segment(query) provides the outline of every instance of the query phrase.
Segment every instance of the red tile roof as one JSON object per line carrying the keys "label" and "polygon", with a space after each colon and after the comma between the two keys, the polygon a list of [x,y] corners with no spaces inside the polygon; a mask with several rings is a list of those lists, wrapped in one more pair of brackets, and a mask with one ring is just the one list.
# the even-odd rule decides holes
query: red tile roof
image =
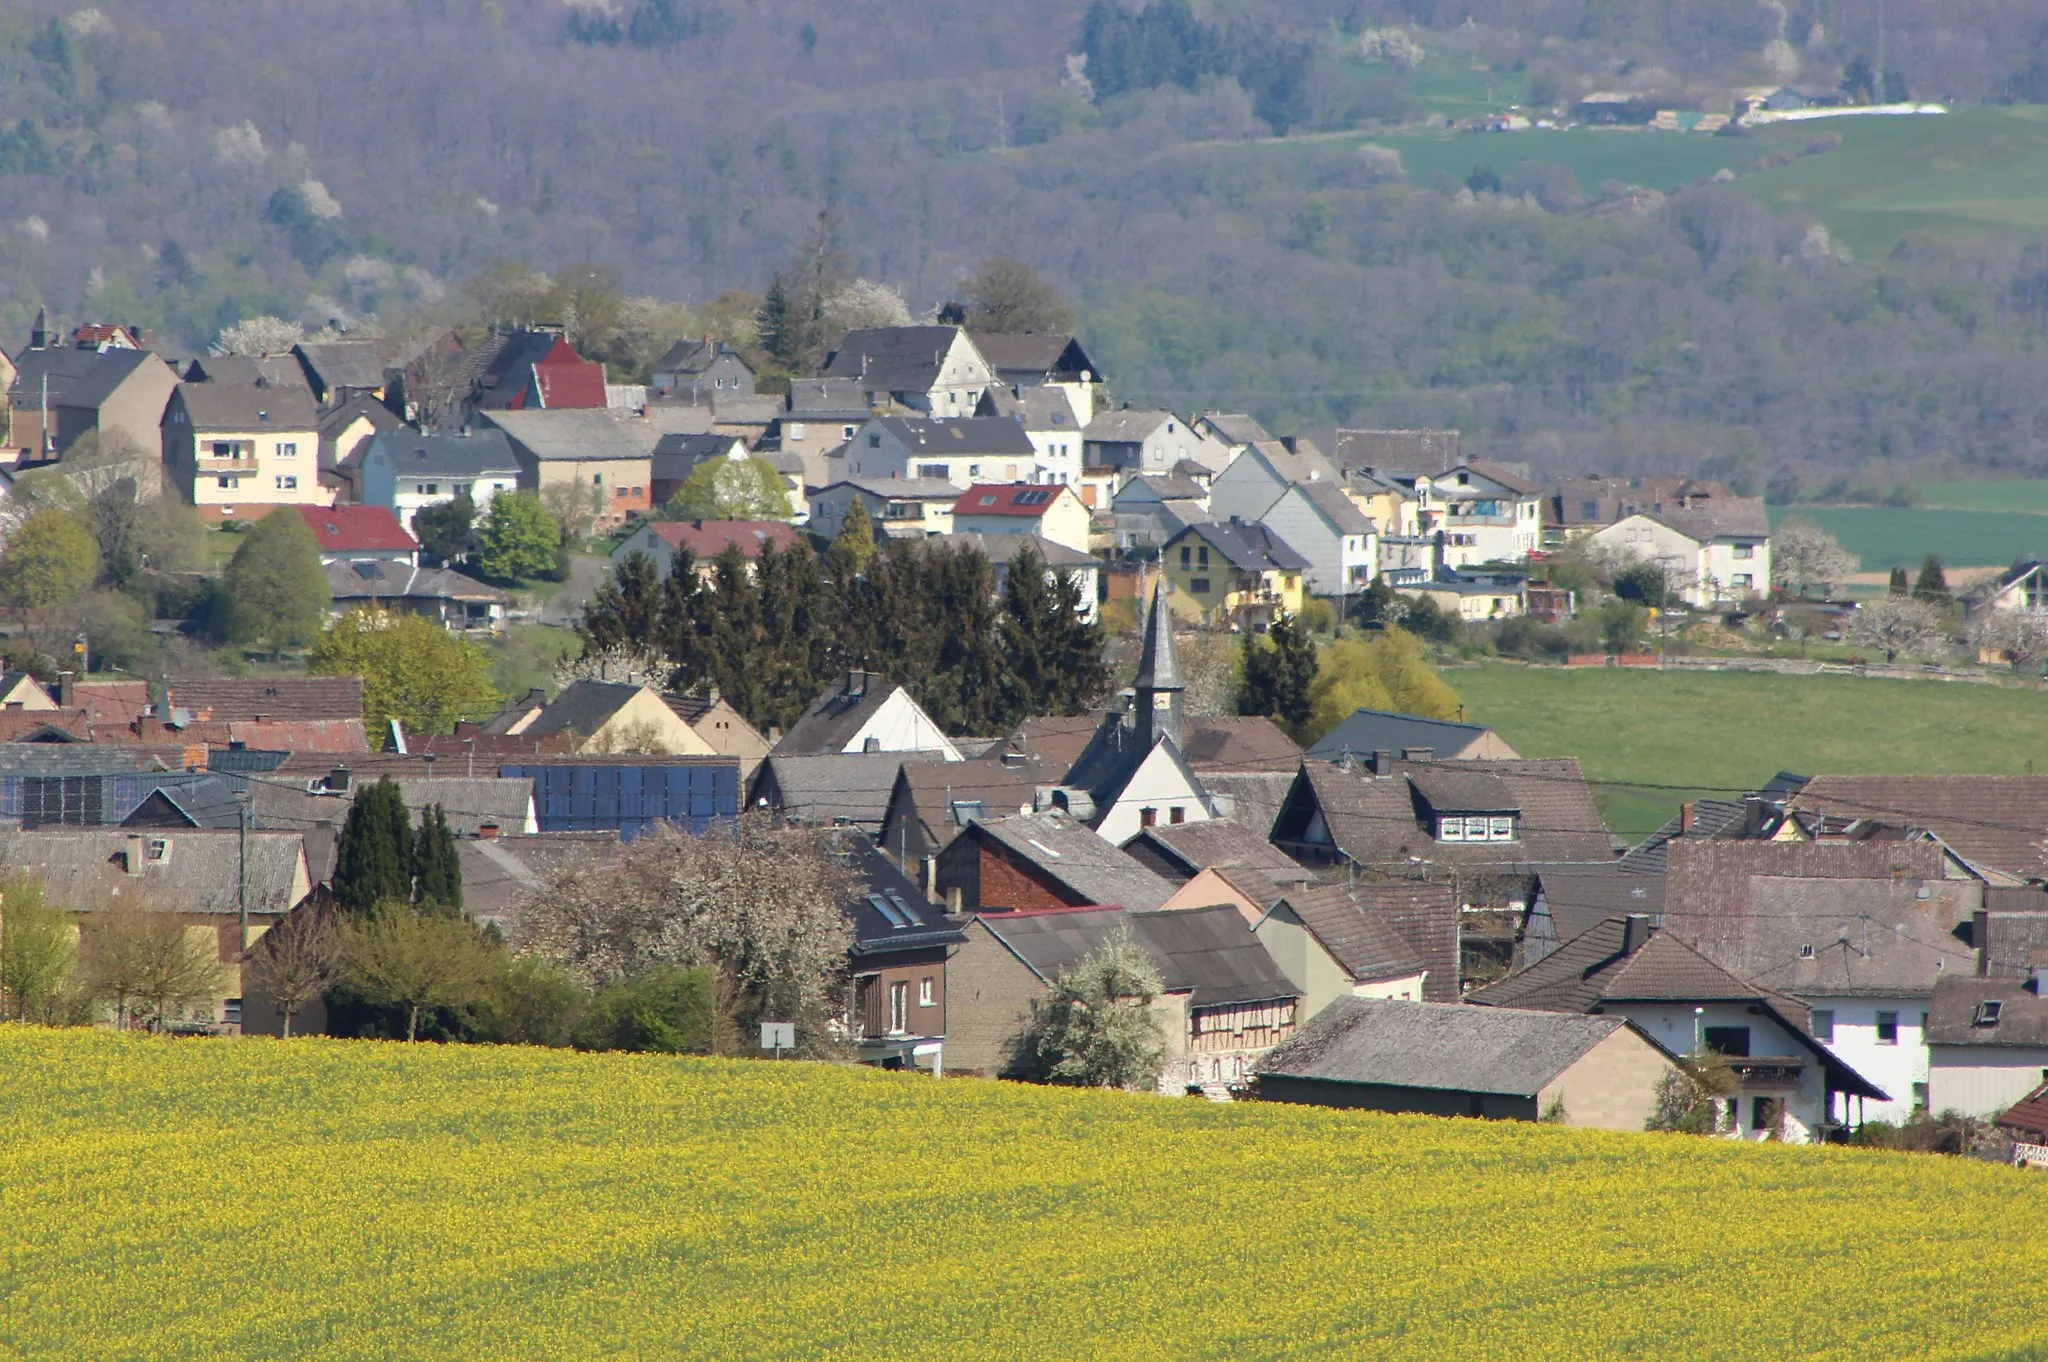
{"label": "red tile roof", "polygon": [[1064,489],[1060,486],[1022,484],[978,485],[972,486],[958,498],[953,507],[953,515],[986,515],[1037,519],[1046,514]]}
{"label": "red tile roof", "polygon": [[96,726],[109,724],[125,726],[136,722],[151,702],[147,682],[139,680],[104,681],[80,680],[75,685],[73,697],[86,714],[88,722]]}
{"label": "red tile roof", "polygon": [[730,544],[737,544],[744,555],[750,558],[758,557],[764,546],[772,544],[778,551],[786,551],[804,538],[792,525],[775,521],[690,521],[686,522],[652,522],[650,528],[671,550],[687,546],[699,561],[714,559]]}
{"label": "red tile roof", "polygon": [[314,534],[323,553],[418,551],[418,541],[404,527],[391,510],[383,506],[345,505],[326,508],[306,506],[297,508]]}
{"label": "red tile roof", "polygon": [[565,339],[557,338],[547,354],[532,366],[542,408],[547,409],[586,408],[604,408],[608,406],[603,363],[582,358]]}

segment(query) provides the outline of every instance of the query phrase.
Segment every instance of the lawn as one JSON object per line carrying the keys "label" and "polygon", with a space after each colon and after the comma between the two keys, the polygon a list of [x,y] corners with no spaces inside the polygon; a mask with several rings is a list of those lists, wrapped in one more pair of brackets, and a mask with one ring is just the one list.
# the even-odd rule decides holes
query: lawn
{"label": "lawn", "polygon": [[[1802,773],[2022,772],[2032,769],[2034,753],[2048,753],[2048,696],[2030,689],[1961,683],[1826,676],[1544,668],[1491,664],[1445,673],[1465,701],[1468,718],[1493,726],[1524,756],[1578,756],[1589,776],[1602,782],[1601,807],[1615,831],[1633,842],[1660,824],[1688,797],[1723,797],[1758,787],[1781,769]],[[1630,790],[1629,782],[1676,789]]]}
{"label": "lawn", "polygon": [[503,695],[515,699],[536,687],[551,694],[555,691],[554,670],[560,661],[577,653],[582,645],[574,632],[545,625],[528,623],[513,625],[487,643],[486,649],[491,659],[491,683]]}
{"label": "lawn", "polygon": [[2024,512],[2048,515],[2048,479],[2020,479],[2012,480],[1955,481],[1919,484],[1917,488],[1928,508],[1962,510],[1977,512]]}
{"label": "lawn", "polygon": [[0,1027],[8,1137],[0,1151],[0,1355],[29,1359],[749,1357],[1227,1358],[2040,1357],[2048,1331],[2030,1283],[2048,1276],[2048,1179],[1982,1163],[1922,1156],[1041,1089],[814,1065],[335,1041],[182,1040]]}
{"label": "lawn", "polygon": [[1895,565],[1917,567],[1928,553],[1935,553],[1948,566],[2008,565],[2018,556],[2048,554],[2048,517],[2025,510],[1985,510],[1815,506],[1774,506],[1769,511],[1774,526],[1789,518],[1807,519],[1835,535],[1847,549],[1860,555],[1864,571],[1884,571]]}

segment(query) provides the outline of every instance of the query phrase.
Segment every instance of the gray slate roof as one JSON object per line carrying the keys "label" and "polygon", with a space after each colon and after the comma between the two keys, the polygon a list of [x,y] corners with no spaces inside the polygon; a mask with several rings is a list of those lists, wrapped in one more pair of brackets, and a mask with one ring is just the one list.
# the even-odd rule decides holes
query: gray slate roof
{"label": "gray slate roof", "polygon": [[445,568],[424,568],[387,560],[338,560],[325,566],[331,594],[336,602],[406,599],[497,602],[510,605],[510,595],[457,571]]}
{"label": "gray slate roof", "polygon": [[[507,835],[518,836],[526,826],[533,799],[531,778],[449,775],[393,777],[416,826],[428,805],[441,805],[452,832],[461,837],[473,837],[485,822],[495,823]],[[305,833],[324,821],[339,829],[347,817],[353,799],[347,794],[310,793],[301,788],[292,788],[282,778],[248,782],[252,801],[252,825]]]}
{"label": "gray slate roof", "polygon": [[777,749],[760,763],[747,799],[750,805],[764,796],[787,818],[815,825],[829,825],[841,818],[869,833],[880,830],[897,772],[904,761],[917,755],[897,752],[814,755],[786,754]]}
{"label": "gray slate roof", "polygon": [[615,683],[592,680],[578,680],[565,688],[543,708],[541,714],[523,731],[527,734],[542,737],[572,731],[586,737],[597,731],[642,691],[651,688],[639,683]]}
{"label": "gray slate roof", "polygon": [[1288,572],[1300,572],[1309,566],[1308,561],[1265,525],[1248,523],[1236,518],[1226,521],[1192,523],[1173,539],[1198,538],[1219,552],[1224,560],[1239,571],[1254,572],[1272,569]]}
{"label": "gray slate roof", "polygon": [[1031,864],[1092,903],[1143,911],[1157,908],[1171,896],[1176,886],[1149,870],[1085,824],[1058,810],[986,820],[963,832],[963,836],[983,835],[1022,861]]}
{"label": "gray slate roof", "polygon": [[[841,677],[812,703],[775,746],[774,753],[777,757],[842,754],[850,741],[899,688],[880,673],[854,672]],[[886,800],[886,786],[878,794]]]}
{"label": "gray slate roof", "polygon": [[890,416],[874,419],[905,445],[911,455],[977,455],[1031,457],[1036,451],[1023,424],[1008,418],[942,418],[922,419]]}
{"label": "gray slate roof", "polygon": [[464,907],[471,915],[485,919],[501,919],[522,898],[544,886],[557,873],[611,855],[617,847],[617,833],[561,833],[535,836],[505,836],[495,839],[465,838],[456,843],[463,876]]}
{"label": "gray slate roof", "polygon": [[302,386],[271,386],[254,384],[217,381],[179,384],[179,390],[194,431],[224,430],[233,432],[268,429],[285,432],[302,431],[318,432],[319,414],[310,390]]}
{"label": "gray slate roof", "polygon": [[[52,901],[83,911],[106,902],[109,896],[129,897],[140,891],[156,906],[194,913],[237,914],[245,873],[251,911],[278,915],[295,907],[294,882],[302,853],[302,840],[297,832],[257,831],[247,834],[246,872],[239,830],[180,830],[167,833],[51,826],[30,832],[0,826],[0,863],[35,866]],[[159,861],[146,860],[145,847],[149,837],[162,837],[169,841],[169,854]],[[127,852],[132,869],[124,873],[113,858]]]}
{"label": "gray slate roof", "polygon": [[1259,835],[1270,836],[1274,824],[1295,778],[1292,772],[1268,770],[1238,770],[1222,771],[1210,769],[1201,771],[1202,784],[1212,797],[1228,798],[1230,818]]}
{"label": "gray slate roof", "polygon": [[1379,469],[1421,469],[1454,467],[1460,460],[1460,436],[1457,430],[1371,430],[1338,428],[1335,435],[1331,458],[1347,472],[1360,467]]}
{"label": "gray slate roof", "polygon": [[350,462],[358,462],[373,449],[381,449],[399,476],[477,477],[492,473],[517,472],[518,461],[504,432],[487,426],[477,426],[464,433],[413,430],[408,428],[383,431],[364,444]]}
{"label": "gray slate roof", "polygon": [[951,326],[908,326],[849,330],[829,357],[822,376],[854,380],[862,391],[927,392],[940,381],[941,364],[961,330]]}
{"label": "gray slate roof", "polygon": [[1483,725],[1430,718],[1360,707],[1344,719],[1307,750],[1308,758],[1334,760],[1347,753],[1362,757],[1384,750],[1399,758],[1406,749],[1429,748],[1439,758],[1453,757],[1490,731]]}
{"label": "gray slate roof", "polygon": [[1233,907],[1164,912],[1135,912],[1117,907],[983,915],[977,919],[1047,982],[1075,966],[1120,933],[1127,931],[1157,966],[1166,993],[1187,993],[1190,1006],[1203,1007],[1297,998],[1298,994]]}
{"label": "gray slate roof", "polygon": [[634,415],[605,408],[548,410],[490,410],[479,413],[479,419],[499,428],[518,446],[543,462],[649,459],[662,431]]}
{"label": "gray slate roof", "polygon": [[1377,531],[1374,522],[1364,514],[1336,482],[1312,481],[1293,484],[1293,489],[1318,509],[1340,535],[1361,536]]}
{"label": "gray slate roof", "polygon": [[1422,1089],[1532,1097],[1627,1023],[1619,1018],[1348,997],[1333,1001],[1294,1036],[1274,1047],[1254,1068],[1259,1075]]}
{"label": "gray slate roof", "polygon": [[[1945,978],[1934,988],[1925,1039],[1929,1044],[2010,1047],[2048,1047],[2048,1000],[2037,993],[2029,981],[2024,978],[1963,976]],[[1978,1017],[1990,1015],[1984,1003],[1997,1003],[1997,1021],[1980,1022]]]}
{"label": "gray slate roof", "polygon": [[1286,892],[1287,904],[1354,980],[1384,979],[1427,969],[1423,989],[1426,1000],[1453,1002],[1459,998],[1459,903],[1450,885],[1390,882],[1306,886]]}
{"label": "gray slate roof", "polygon": [[1255,419],[1249,415],[1208,412],[1203,417],[1221,438],[1233,445],[1247,445],[1273,439],[1272,435]]}
{"label": "gray slate roof", "polygon": [[50,404],[95,409],[104,404],[129,378],[146,365],[164,365],[164,361],[148,350],[111,349],[104,352],[69,347],[24,350],[16,359],[17,373],[9,392],[16,401],[40,404],[46,375]]}
{"label": "gray slate roof", "polygon": [[302,343],[293,347],[308,375],[330,394],[337,388],[382,388],[385,382],[385,368],[382,343],[372,340],[344,340],[332,342]]}

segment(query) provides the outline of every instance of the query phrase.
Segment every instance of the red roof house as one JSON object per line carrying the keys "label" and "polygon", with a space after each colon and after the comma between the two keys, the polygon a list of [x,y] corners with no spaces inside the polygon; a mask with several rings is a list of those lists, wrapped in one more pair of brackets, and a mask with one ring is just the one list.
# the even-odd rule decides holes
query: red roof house
{"label": "red roof house", "polygon": [[373,560],[400,562],[416,566],[419,543],[388,507],[369,505],[339,505],[331,507],[302,506],[294,508],[302,515],[318,542],[323,565],[344,561]]}
{"label": "red roof house", "polygon": [[731,545],[737,545],[747,559],[757,559],[767,547],[783,553],[805,541],[804,534],[791,525],[776,521],[727,521],[703,520],[682,522],[648,522],[632,535],[611,556],[615,566],[635,550],[653,558],[658,575],[667,576],[672,558],[680,548],[687,547],[695,557],[700,573],[708,575],[716,559]]}
{"label": "red roof house", "polygon": [[953,533],[1037,534],[1050,541],[1086,553],[1091,515],[1072,487],[1058,484],[975,484],[956,500],[953,510]]}
{"label": "red roof house", "polygon": [[502,338],[500,350],[480,382],[484,390],[479,405],[487,409],[518,410],[607,408],[605,365],[582,357],[562,335],[547,331],[524,331]]}

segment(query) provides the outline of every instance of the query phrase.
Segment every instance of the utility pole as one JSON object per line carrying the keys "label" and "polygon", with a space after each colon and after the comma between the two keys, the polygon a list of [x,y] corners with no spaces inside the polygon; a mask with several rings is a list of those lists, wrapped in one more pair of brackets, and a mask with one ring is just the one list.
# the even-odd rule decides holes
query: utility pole
{"label": "utility pole", "polygon": [[238,912],[240,949],[245,953],[249,946],[249,928],[247,854],[251,792],[246,785],[238,801],[239,826],[238,849]]}

